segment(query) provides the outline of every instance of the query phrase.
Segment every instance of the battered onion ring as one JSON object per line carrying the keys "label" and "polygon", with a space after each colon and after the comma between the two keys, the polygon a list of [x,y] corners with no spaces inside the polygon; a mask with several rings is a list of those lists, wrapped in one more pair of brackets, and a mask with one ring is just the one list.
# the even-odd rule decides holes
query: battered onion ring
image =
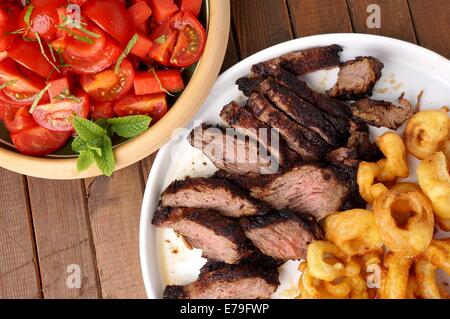
{"label": "battered onion ring", "polygon": [[442,219],[436,216],[435,215],[435,220],[441,230],[448,232],[450,232],[450,219]]}
{"label": "battered onion ring", "polygon": [[299,265],[299,269],[302,273],[299,279],[298,287],[299,285],[300,295],[296,298],[301,299],[330,299],[334,297],[326,291],[322,285],[322,281],[313,277],[310,272],[309,267],[308,269],[307,263],[303,263]]}
{"label": "battered onion ring", "polygon": [[[318,279],[331,282],[345,275],[345,261],[347,257],[338,247],[331,243],[326,241],[313,241],[308,247],[307,254],[307,258],[308,268],[312,276]],[[329,263],[325,260],[327,255],[332,255],[340,261],[333,263]]]}
{"label": "battered onion ring", "polygon": [[437,266],[436,266],[424,259],[420,259],[415,262],[414,270],[415,268],[415,273],[417,280],[417,291],[419,295],[423,298],[428,299],[441,299],[441,295],[436,281],[435,271],[437,270]]}
{"label": "battered onion ring", "polygon": [[409,176],[409,170],[406,158],[406,148],[404,142],[400,136],[393,132],[387,132],[377,138],[378,143],[380,149],[386,158],[381,160],[377,162],[378,166],[381,167],[380,173],[377,177],[377,181],[390,181],[398,177],[402,177],[404,178]]}
{"label": "battered onion ring", "polygon": [[[393,252],[400,252],[412,256],[417,255],[425,251],[431,242],[434,230],[434,221],[433,212],[431,204],[427,198],[419,192],[415,192],[403,193],[391,190],[383,194],[374,201],[374,209],[375,219],[380,231],[381,237],[385,245]],[[393,212],[392,207],[394,203],[400,201],[407,201],[410,207],[410,211],[413,212],[413,216],[409,217],[405,226],[401,228],[397,225],[396,221],[392,215]]]}
{"label": "battered onion ring", "polygon": [[374,184],[376,177],[380,174],[381,170],[380,166],[377,163],[361,162],[358,169],[357,176],[357,182],[360,194],[365,201],[369,203],[373,202],[375,198],[385,191],[388,189],[384,185],[380,183]]}
{"label": "battered onion ring", "polygon": [[332,242],[342,251],[349,256],[359,255],[363,255],[371,251],[379,250],[383,245],[375,219],[374,214],[369,211],[361,209],[354,209],[347,211],[341,212],[328,216],[324,222],[324,228],[326,235],[326,239]]}
{"label": "battered onion ring", "polygon": [[429,246],[425,251],[423,255],[425,259],[432,263],[434,265],[443,270],[450,275],[450,238],[439,240],[433,240]]}
{"label": "battered onion ring", "polygon": [[414,274],[410,274],[408,281],[407,287],[406,298],[409,299],[416,299],[421,297],[418,294],[418,283],[415,275]]}
{"label": "battered onion ring", "polygon": [[412,258],[406,255],[399,253],[390,253],[385,256],[384,265],[387,268],[383,270],[382,275],[381,286],[379,290],[379,297],[382,299],[405,299],[407,294],[408,281],[409,275],[409,269],[412,263]]}

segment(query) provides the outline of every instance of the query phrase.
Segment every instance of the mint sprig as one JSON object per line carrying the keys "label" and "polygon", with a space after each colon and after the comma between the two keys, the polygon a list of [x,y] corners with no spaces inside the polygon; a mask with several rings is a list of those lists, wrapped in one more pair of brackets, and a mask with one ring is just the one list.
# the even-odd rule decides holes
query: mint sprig
{"label": "mint sprig", "polygon": [[125,138],[132,138],[144,132],[148,128],[151,121],[150,117],[142,115],[130,116],[120,118],[104,119],[94,122],[78,117],[74,117],[73,124],[77,135],[72,144],[72,149],[80,155],[77,162],[77,168],[79,172],[87,170],[95,162],[104,175],[111,176],[115,168],[115,160],[111,138],[114,133]]}

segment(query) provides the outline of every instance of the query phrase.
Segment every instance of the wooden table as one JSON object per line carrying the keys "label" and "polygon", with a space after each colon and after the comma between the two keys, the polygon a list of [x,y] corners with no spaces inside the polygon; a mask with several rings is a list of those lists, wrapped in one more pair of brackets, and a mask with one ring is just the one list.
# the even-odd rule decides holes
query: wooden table
{"label": "wooden table", "polygon": [[[115,173],[112,178],[101,177],[78,181],[51,181],[22,176],[0,168],[0,298],[146,298],[141,274],[138,250],[138,239],[140,210],[144,187],[154,156],[141,162]],[[444,0],[232,0],[232,31],[223,70],[257,51],[293,38],[323,33],[346,32],[374,33],[396,38],[419,44],[450,58],[450,1]],[[368,16],[367,9],[368,4],[379,4],[381,11],[381,29],[368,29],[366,22]],[[82,277],[81,288],[68,289],[66,282],[71,270],[68,265],[79,265]]]}

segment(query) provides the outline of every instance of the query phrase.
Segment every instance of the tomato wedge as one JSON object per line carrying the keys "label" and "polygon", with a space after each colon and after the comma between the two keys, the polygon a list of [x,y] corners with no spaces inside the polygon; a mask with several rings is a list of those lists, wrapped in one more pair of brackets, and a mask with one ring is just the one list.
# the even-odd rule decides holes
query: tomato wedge
{"label": "tomato wedge", "polygon": [[178,11],[178,7],[177,6],[174,2],[173,0],[153,0],[150,2],[154,20],[159,24],[163,23],[165,21]]}
{"label": "tomato wedge", "polygon": [[135,27],[138,28],[147,21],[150,16],[152,15],[152,11],[146,1],[138,1],[127,9],[128,14],[132,21]]}
{"label": "tomato wedge", "polygon": [[26,155],[35,156],[42,156],[50,154],[61,148],[65,144],[72,134],[71,132],[59,132],[51,131],[37,125],[36,127],[9,134],[13,143],[20,152]]}
{"label": "tomato wedge", "polygon": [[13,133],[32,128],[37,126],[37,125],[30,113],[28,107],[16,107],[9,105],[5,106],[4,114],[5,120],[4,118],[5,125],[8,131]]}
{"label": "tomato wedge", "polygon": [[188,12],[186,12],[179,21],[174,22],[174,26],[180,30],[179,34],[170,63],[175,66],[180,67],[186,67],[191,65],[198,61],[203,53],[206,43],[206,32],[202,25],[195,16]]}
{"label": "tomato wedge", "polygon": [[103,118],[110,118],[114,117],[113,106],[111,102],[98,102],[94,101],[91,105],[91,115],[94,120],[100,119]]}
{"label": "tomato wedge", "polygon": [[195,16],[196,17],[198,17],[200,13],[202,5],[202,0],[180,0],[180,5],[179,3],[180,9],[180,11],[185,12],[189,12]]}
{"label": "tomato wedge", "polygon": [[8,49],[18,36],[8,33],[18,30],[18,23],[17,18],[20,14],[21,8],[13,4],[9,3],[1,3],[0,6],[0,51],[4,51]]}
{"label": "tomato wedge", "polygon": [[172,28],[172,20],[177,18],[180,14],[176,14],[173,18],[156,27],[152,33],[151,38],[153,45],[149,53],[150,57],[159,63],[166,66],[170,66],[170,60],[172,56],[174,50],[178,35],[178,31]]}
{"label": "tomato wedge", "polygon": [[136,95],[142,95],[169,92],[178,92],[184,89],[184,83],[181,74],[180,70],[161,70],[154,73],[150,72],[138,72],[135,77],[134,87]]}
{"label": "tomato wedge", "polygon": [[38,105],[33,112],[33,117],[40,126],[53,131],[67,131],[71,132],[74,130],[72,120],[75,115],[83,118],[87,118],[89,114],[89,99],[86,93],[76,95],[77,100],[69,99],[65,99],[60,102]]}
{"label": "tomato wedge", "polygon": [[133,94],[128,95],[114,103],[113,106],[114,113],[118,116],[141,115],[147,115],[152,117],[152,123],[156,122],[164,116],[168,112],[168,107],[166,98],[166,94],[162,93],[163,94],[157,94],[137,96]]}
{"label": "tomato wedge", "polygon": [[53,80],[49,82],[50,86],[48,90],[48,94],[50,98],[51,102],[56,102],[55,97],[59,96],[65,92],[69,92],[70,88],[69,81],[67,77],[63,77],[63,78]]}
{"label": "tomato wedge", "polygon": [[36,75],[29,72],[29,74],[24,74],[24,70],[17,66],[15,62],[9,58],[8,58],[0,62],[0,84],[10,83],[2,90],[0,90],[0,101],[17,106],[31,106],[38,93],[43,89],[45,85],[42,79]]}
{"label": "tomato wedge", "polygon": [[55,47],[58,47],[66,51],[66,54],[76,57],[88,58],[99,54],[105,47],[107,39],[106,34],[98,27],[92,23],[88,23],[85,27],[88,31],[92,32],[92,35],[88,35],[78,29],[74,28],[68,28],[62,33],[64,34],[63,39],[58,39],[55,44]]}
{"label": "tomato wedge", "polygon": [[[39,46],[37,42],[27,42],[22,39],[18,39],[8,50],[8,55],[18,63],[28,68],[41,76],[45,78],[49,76],[53,69],[52,65],[50,64],[41,52]],[[48,52],[46,56],[51,56]]]}
{"label": "tomato wedge", "polygon": [[107,33],[122,44],[127,44],[128,42],[135,32],[134,26],[128,14],[124,4],[118,0],[90,0],[82,8],[85,15],[88,17]]}
{"label": "tomato wedge", "polygon": [[119,99],[127,94],[133,86],[135,75],[132,64],[125,58],[120,66],[120,70],[118,74],[115,73],[115,66],[96,74],[89,74],[81,76],[80,81],[83,88],[93,99],[103,102],[110,102]]}
{"label": "tomato wedge", "polygon": [[8,104],[6,104],[2,102],[0,102],[0,121],[4,121],[5,115],[5,109],[7,105]]}

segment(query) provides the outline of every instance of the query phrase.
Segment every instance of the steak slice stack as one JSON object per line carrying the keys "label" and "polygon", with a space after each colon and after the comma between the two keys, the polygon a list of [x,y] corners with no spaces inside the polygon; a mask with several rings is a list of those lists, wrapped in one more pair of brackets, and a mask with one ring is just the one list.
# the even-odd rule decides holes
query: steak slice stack
{"label": "steak slice stack", "polygon": [[215,264],[210,267],[208,263],[201,272],[197,280],[185,286],[171,285],[165,288],[163,295],[164,299],[268,299],[276,290],[279,284],[278,273],[277,268],[262,268],[248,264],[229,265],[225,264]]}
{"label": "steak slice stack", "polygon": [[241,188],[224,179],[210,178],[200,178],[189,178],[171,183],[161,195],[161,205],[167,207],[185,207],[211,209],[219,212],[223,215],[229,217],[238,217],[265,214],[270,210],[264,204],[246,194]]}
{"label": "steak slice stack", "polygon": [[240,219],[246,235],[259,250],[266,255],[283,261],[305,259],[308,245],[314,240],[323,238],[323,233],[320,227],[313,218],[303,218],[297,214],[286,211],[273,213],[263,216],[248,217]]}
{"label": "steak slice stack", "polygon": [[372,95],[372,91],[375,85],[380,78],[382,74],[381,70],[383,69],[384,65],[381,61],[373,57],[358,57],[353,60],[345,62],[341,65],[337,81],[329,93],[331,97],[349,100],[357,100]]}
{"label": "steak slice stack", "polygon": [[171,228],[185,238],[189,244],[196,248],[201,249],[203,257],[213,260],[220,261],[231,264],[236,264],[247,254],[246,239],[244,232],[238,222],[227,218],[215,211],[202,209],[178,207],[180,208],[162,208],[155,213],[152,224],[157,227]]}

